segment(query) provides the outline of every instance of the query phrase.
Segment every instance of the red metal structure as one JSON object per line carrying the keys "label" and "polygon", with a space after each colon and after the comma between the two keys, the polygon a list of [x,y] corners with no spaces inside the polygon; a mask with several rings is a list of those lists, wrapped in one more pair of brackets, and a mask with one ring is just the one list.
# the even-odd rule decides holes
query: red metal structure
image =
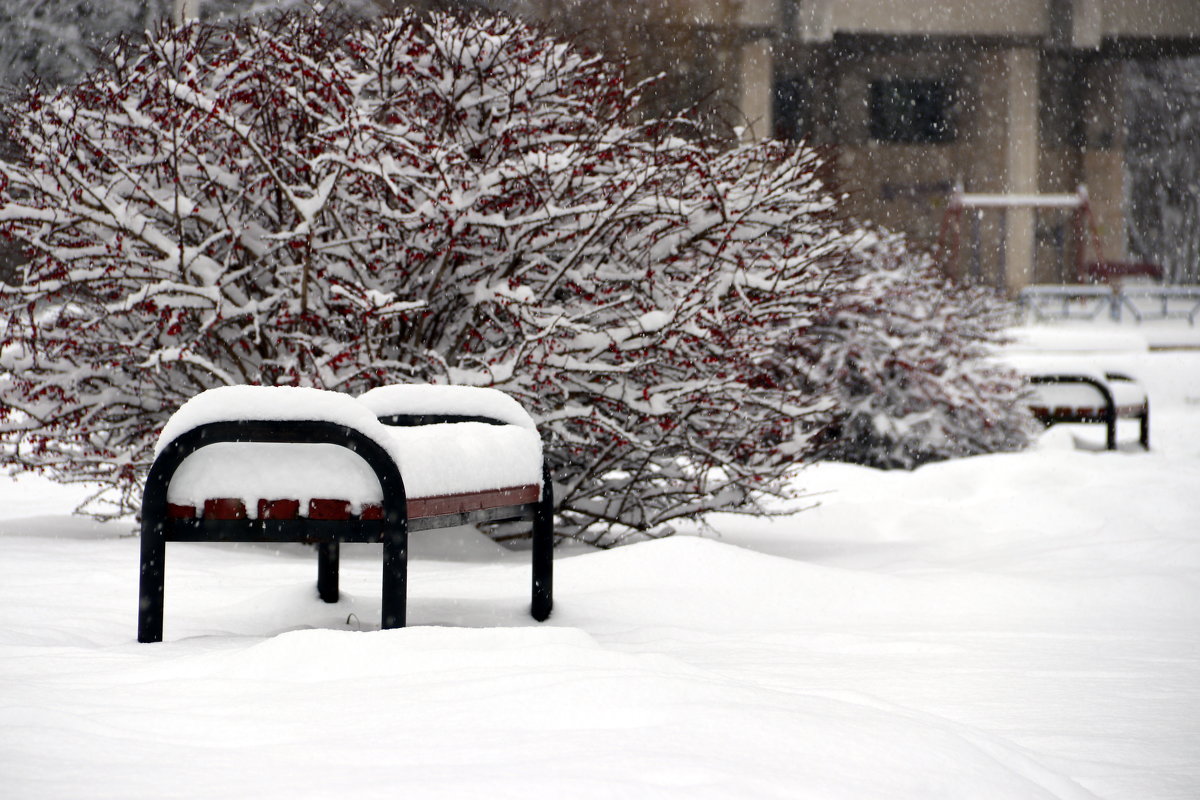
{"label": "red metal structure", "polygon": [[[967,210],[983,211],[996,210],[1003,212],[1013,208],[1050,208],[1071,210],[1075,261],[1075,276],[1078,283],[1111,283],[1130,276],[1144,276],[1161,279],[1163,272],[1157,264],[1109,261],[1104,258],[1102,243],[1091,207],[1086,187],[1080,186],[1074,194],[1012,194],[966,193],[959,185],[951,196],[941,223],[938,240],[939,261],[946,274],[954,274],[960,259],[963,212]],[[1086,258],[1086,246],[1089,240],[1096,258],[1090,261]]]}

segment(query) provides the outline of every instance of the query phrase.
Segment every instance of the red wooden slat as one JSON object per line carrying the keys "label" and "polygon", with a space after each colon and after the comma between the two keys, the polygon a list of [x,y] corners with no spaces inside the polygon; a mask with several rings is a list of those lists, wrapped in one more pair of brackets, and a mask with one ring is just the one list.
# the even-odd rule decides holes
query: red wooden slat
{"label": "red wooden slat", "polygon": [[167,512],[168,517],[174,519],[194,519],[196,515],[196,507],[193,505],[181,505],[168,503]]}
{"label": "red wooden slat", "polygon": [[279,520],[294,519],[299,516],[299,501],[294,499],[285,499],[269,500],[259,499],[257,504],[258,510],[258,518],[266,520]]}
{"label": "red wooden slat", "polygon": [[315,498],[310,500],[308,518],[316,520],[349,520],[351,515],[350,511],[351,507],[349,501],[337,499]]}
{"label": "red wooden slat", "polygon": [[240,499],[232,498],[212,498],[205,500],[203,516],[207,518],[222,520],[236,520],[245,519],[247,515],[245,506]]}

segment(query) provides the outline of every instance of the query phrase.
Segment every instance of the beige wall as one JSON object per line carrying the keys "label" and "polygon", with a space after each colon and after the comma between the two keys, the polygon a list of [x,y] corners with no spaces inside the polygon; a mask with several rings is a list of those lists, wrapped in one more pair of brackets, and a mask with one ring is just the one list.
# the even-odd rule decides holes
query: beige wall
{"label": "beige wall", "polygon": [[[818,136],[818,141],[835,143],[839,187],[847,192],[850,213],[907,232],[930,244],[936,240],[940,218],[938,211],[955,182],[970,177],[965,174],[977,156],[975,145],[977,82],[976,71],[955,48],[939,53],[903,53],[886,56],[865,51],[846,55],[829,74],[833,84],[832,117]],[[887,77],[917,78],[946,77],[958,86],[961,96],[956,106],[955,123],[960,135],[955,142],[937,145],[914,145],[875,142],[869,137],[868,92],[871,81]],[[996,173],[999,163],[981,170],[984,175]]]}
{"label": "beige wall", "polygon": [[[846,191],[849,213],[906,232],[927,245],[936,245],[951,188],[960,182],[967,191],[993,193],[1074,193],[1080,184],[1088,185],[1106,259],[1124,258],[1125,187],[1123,162],[1121,61],[1093,58],[1083,62],[1030,47],[1007,47],[957,42],[934,51],[879,53],[868,48],[840,54],[836,68],[828,71],[832,113],[818,134],[818,141],[832,143],[839,189]],[[960,222],[961,258],[952,271],[1013,292],[1030,282],[1074,281],[1076,252],[1073,214],[1061,209],[965,212]],[[884,77],[944,79],[956,87],[958,98],[952,114],[958,136],[950,143],[915,145],[873,141],[869,134],[868,89],[872,80]],[[1090,259],[1097,257],[1089,240],[1084,254]]]}
{"label": "beige wall", "polygon": [[[809,38],[824,38],[831,33],[924,34],[1017,37],[1050,35],[1054,0],[959,0],[940,2],[925,0],[801,0],[802,17],[810,32]],[[1196,0],[1064,0],[1070,8],[1078,33],[1086,37],[1094,31],[1109,37],[1200,36],[1200,3]],[[824,31],[825,36],[816,35],[816,31]]]}
{"label": "beige wall", "polygon": [[1047,29],[1047,0],[958,0],[952,3],[920,0],[838,0],[830,4],[833,32],[853,33],[997,35],[1011,36],[1038,35]]}
{"label": "beige wall", "polygon": [[[835,145],[839,186],[847,192],[849,213],[906,232],[929,247],[936,244],[951,191],[957,183],[972,192],[1007,193],[1035,193],[1039,191],[1039,59],[1033,48],[982,48],[962,43],[935,52],[880,54],[864,52],[839,62],[835,89],[837,116],[830,139]],[[901,144],[875,141],[869,136],[868,89],[873,79],[890,77],[942,79],[952,85],[958,94],[952,117],[956,131],[955,141],[938,144]],[[953,272],[1013,291],[1033,280],[1036,231],[1034,212],[1027,210],[964,215],[960,221],[961,259]]]}
{"label": "beige wall", "polygon": [[1103,22],[1103,28],[1106,35],[1140,37],[1180,37],[1200,35],[1200,0],[1099,0]]}

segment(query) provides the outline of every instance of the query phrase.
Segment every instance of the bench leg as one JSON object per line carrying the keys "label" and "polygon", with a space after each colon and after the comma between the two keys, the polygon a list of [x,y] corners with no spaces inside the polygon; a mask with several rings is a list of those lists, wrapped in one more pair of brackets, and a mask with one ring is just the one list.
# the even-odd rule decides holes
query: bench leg
{"label": "bench leg", "polygon": [[317,546],[318,552],[318,578],[317,585],[320,598],[327,603],[336,603],[339,598],[339,578],[340,542],[336,539],[330,542],[319,542]]}
{"label": "bench leg", "polygon": [[165,583],[165,542],[162,536],[161,521],[154,523],[144,524],[141,533],[141,544],[138,625],[138,641],[143,643],[162,642]]}
{"label": "bench leg", "polygon": [[406,627],[407,525],[407,519],[402,519],[396,528],[386,531],[383,546],[383,566],[381,626],[383,630]]}
{"label": "bench leg", "polygon": [[1147,407],[1140,416],[1140,443],[1145,450],[1149,451],[1149,411]]}
{"label": "bench leg", "polygon": [[1105,425],[1106,423],[1106,449],[1110,451],[1114,451],[1118,449],[1117,440],[1117,416],[1114,412],[1106,415]]}
{"label": "bench leg", "polygon": [[544,621],[550,616],[553,606],[553,562],[554,528],[553,511],[554,507],[552,486],[547,468],[544,472],[542,499],[538,503],[533,525],[532,542],[532,595],[531,616],[538,621]]}

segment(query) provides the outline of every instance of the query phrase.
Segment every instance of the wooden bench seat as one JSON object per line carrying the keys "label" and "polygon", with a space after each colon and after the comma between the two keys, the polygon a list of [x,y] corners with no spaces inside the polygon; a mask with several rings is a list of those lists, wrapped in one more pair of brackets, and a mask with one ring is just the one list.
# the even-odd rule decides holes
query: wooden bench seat
{"label": "wooden bench seat", "polygon": [[[253,515],[249,514],[247,505],[241,498],[207,498],[201,506],[168,503],[167,516],[171,519],[194,519],[239,520],[252,518],[268,520],[287,520],[305,518],[317,520],[383,520],[383,505],[376,503],[366,504],[357,514],[353,510],[353,504],[349,500],[330,498],[314,498],[309,501],[303,515],[300,501],[295,499],[260,499],[249,507],[257,510]],[[410,530],[419,529],[412,524],[417,520],[454,514],[466,514],[491,508],[537,503],[540,497],[541,487],[537,485],[525,485],[499,489],[413,498],[409,498],[407,504]]]}

